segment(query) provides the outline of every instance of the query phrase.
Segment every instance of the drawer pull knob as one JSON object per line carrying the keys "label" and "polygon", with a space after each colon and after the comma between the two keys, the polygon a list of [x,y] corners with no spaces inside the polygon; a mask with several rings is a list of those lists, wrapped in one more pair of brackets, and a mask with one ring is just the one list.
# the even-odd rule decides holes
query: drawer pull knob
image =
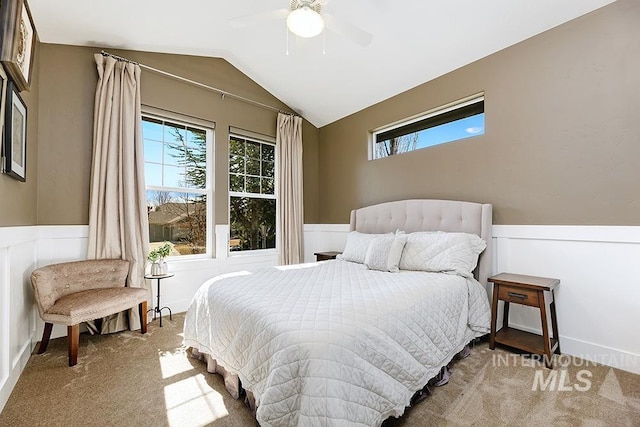
{"label": "drawer pull knob", "polygon": [[527,299],[527,295],[513,292],[508,292],[508,296],[511,297],[522,299]]}

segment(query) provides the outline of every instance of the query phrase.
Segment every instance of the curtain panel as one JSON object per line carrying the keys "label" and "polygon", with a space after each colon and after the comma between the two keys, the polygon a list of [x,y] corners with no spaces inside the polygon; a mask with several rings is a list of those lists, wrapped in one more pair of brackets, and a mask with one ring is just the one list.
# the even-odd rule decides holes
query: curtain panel
{"label": "curtain panel", "polygon": [[303,259],[303,197],[302,118],[287,114],[279,113],[277,120],[276,149],[278,154],[278,179],[279,231],[278,235],[279,263],[283,265],[300,263]]}
{"label": "curtain panel", "polygon": [[[148,289],[150,300],[151,292],[144,279],[146,256],[148,249],[148,221],[144,177],[144,164],[141,119],[140,80],[141,69],[139,65],[96,54],[94,58],[97,66],[98,80],[95,99],[92,172],[91,179],[88,248],[88,259],[118,258],[129,260],[131,264],[127,286],[144,288]],[[140,321],[137,310],[129,310],[129,317],[123,312],[103,319],[101,333],[110,333],[123,330],[140,328]],[[88,325],[90,329],[96,331],[94,325]]]}

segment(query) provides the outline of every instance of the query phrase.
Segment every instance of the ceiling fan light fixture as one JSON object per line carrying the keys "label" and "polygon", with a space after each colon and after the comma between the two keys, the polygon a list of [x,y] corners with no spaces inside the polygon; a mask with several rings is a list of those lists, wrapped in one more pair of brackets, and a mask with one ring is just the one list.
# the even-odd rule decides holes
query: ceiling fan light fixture
{"label": "ceiling fan light fixture", "polygon": [[324,20],[320,14],[307,5],[304,5],[289,13],[287,20],[287,26],[290,31],[296,35],[304,38],[308,38],[316,36],[321,33],[325,25]]}

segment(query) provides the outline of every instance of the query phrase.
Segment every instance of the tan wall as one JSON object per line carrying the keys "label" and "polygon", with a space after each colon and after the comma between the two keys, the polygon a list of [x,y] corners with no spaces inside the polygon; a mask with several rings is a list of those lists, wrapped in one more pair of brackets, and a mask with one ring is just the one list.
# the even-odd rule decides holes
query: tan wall
{"label": "tan wall", "polygon": [[[39,134],[41,142],[38,155],[40,160],[38,190],[38,224],[87,224],[92,146],[93,107],[97,75],[93,55],[101,49],[47,44],[43,44],[41,49],[40,104]],[[230,126],[268,135],[275,136],[276,118],[275,112],[237,101],[228,97],[223,100],[218,94],[147,71],[143,70],[141,89],[142,104],[215,122],[215,219],[216,223],[226,223],[228,218],[228,131]],[[222,59],[128,51],[108,50],[114,53],[157,69],[172,73],[279,108],[286,108],[283,104],[237,69]],[[305,173],[305,205],[306,221],[317,219],[317,159],[318,129],[305,122],[303,133],[305,158],[303,163],[310,173]]]}
{"label": "tan wall", "polygon": [[38,69],[40,61],[40,44],[36,41],[30,91],[24,91],[20,94],[27,108],[27,133],[26,178],[25,182],[18,181],[4,174],[0,174],[0,226],[17,226],[36,225],[38,162],[37,156],[38,148],[38,94],[39,90],[38,77]]}
{"label": "tan wall", "polygon": [[[640,225],[640,1],[621,0],[611,5],[497,53],[320,129],[319,164],[321,181],[319,206],[321,223],[347,223],[351,209],[379,202],[409,198],[438,198],[494,203],[494,224]],[[486,134],[481,136],[374,161],[367,161],[367,135],[370,130],[481,91],[485,92]]]}

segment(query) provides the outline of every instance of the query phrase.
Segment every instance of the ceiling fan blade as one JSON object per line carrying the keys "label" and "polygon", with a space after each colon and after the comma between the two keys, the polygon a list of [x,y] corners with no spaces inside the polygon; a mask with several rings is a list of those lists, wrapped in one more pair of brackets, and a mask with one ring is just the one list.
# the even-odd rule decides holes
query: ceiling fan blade
{"label": "ceiling fan blade", "polygon": [[240,29],[249,27],[263,23],[267,21],[279,19],[286,18],[291,11],[287,9],[278,9],[264,12],[256,13],[242,16],[234,18],[228,21],[228,24],[230,27]]}
{"label": "ceiling fan blade", "polygon": [[325,24],[328,29],[351,40],[356,43],[364,47],[368,46],[371,42],[373,37],[371,34],[364,30],[341,20],[330,14],[322,13],[325,20]]}

